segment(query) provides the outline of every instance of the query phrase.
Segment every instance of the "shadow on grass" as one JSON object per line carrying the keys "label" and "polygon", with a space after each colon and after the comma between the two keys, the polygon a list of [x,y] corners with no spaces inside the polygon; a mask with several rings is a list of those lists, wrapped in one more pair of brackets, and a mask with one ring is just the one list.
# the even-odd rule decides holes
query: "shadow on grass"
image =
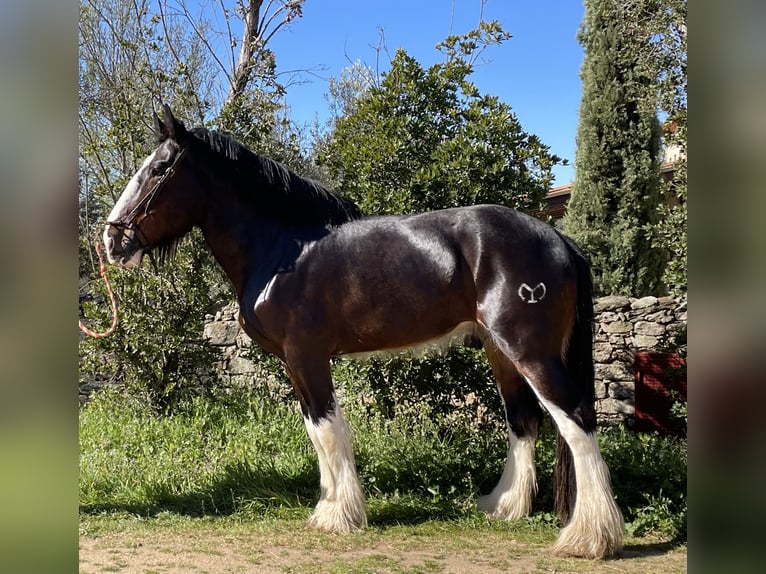
{"label": "shadow on grass", "polygon": [[626,560],[656,556],[662,556],[682,547],[686,544],[686,540],[681,538],[677,538],[666,542],[661,542],[641,544],[626,544],[621,554],[614,559]]}
{"label": "shadow on grass", "polygon": [[265,513],[281,507],[309,507],[315,503],[318,497],[319,475],[315,468],[301,468],[299,472],[287,473],[273,466],[266,468],[255,468],[245,462],[227,465],[208,486],[192,491],[179,493],[177,483],[149,484],[143,487],[141,501],[106,500],[102,502],[80,504],[80,512],[92,514],[123,511],[141,516],[150,517],[166,512],[192,517],[225,516],[241,513],[245,515]]}
{"label": "shadow on grass", "polygon": [[[256,468],[245,461],[227,465],[207,486],[180,493],[178,481],[145,484],[130,500],[106,494],[100,497],[103,502],[81,503],[79,509],[82,514],[98,514],[123,512],[142,517],[151,518],[166,513],[195,518],[241,515],[245,519],[256,520],[264,516],[283,516],[293,510],[311,511],[319,498],[319,475],[316,466],[304,465],[290,473],[269,464],[264,468]],[[428,494],[406,493],[389,496],[374,496],[367,498],[369,525],[383,527],[401,525],[413,525],[436,520],[454,520],[464,518],[468,515],[464,504],[445,498],[435,502]]]}
{"label": "shadow on grass", "polygon": [[367,509],[369,525],[376,527],[407,526],[421,524],[433,521],[453,521],[465,519],[473,514],[459,501],[446,500],[436,501],[413,494],[397,495],[392,498],[381,498],[373,497],[368,500]]}
{"label": "shadow on grass", "polygon": [[[127,500],[105,494],[101,498],[102,502],[80,504],[79,511],[84,514],[124,513],[147,518],[153,518],[166,513],[193,518],[240,516],[244,520],[256,520],[266,517],[277,518],[307,516],[317,502],[319,495],[319,473],[315,465],[309,462],[291,467],[290,471],[273,464],[264,464],[259,467],[242,461],[225,466],[210,483],[195,490],[180,493],[178,481],[148,484],[137,490],[133,500]],[[475,520],[483,524],[487,518],[476,511],[474,502],[464,497],[438,496],[431,492],[406,490],[392,494],[377,493],[369,496],[367,502],[368,522],[370,526],[383,529],[400,526],[412,526],[432,522],[457,522]],[[666,554],[685,545],[685,536],[668,542],[626,545],[618,559],[633,559]],[[517,523],[518,527],[558,529],[556,518],[550,513],[538,512],[529,519]]]}

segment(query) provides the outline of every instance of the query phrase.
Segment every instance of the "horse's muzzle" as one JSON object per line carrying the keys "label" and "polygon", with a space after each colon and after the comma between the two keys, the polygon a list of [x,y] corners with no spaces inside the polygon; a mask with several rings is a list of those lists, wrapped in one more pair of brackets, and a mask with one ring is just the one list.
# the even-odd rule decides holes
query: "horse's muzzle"
{"label": "horse's muzzle", "polygon": [[110,264],[116,264],[123,267],[129,268],[137,266],[140,262],[143,252],[143,247],[134,229],[128,226],[118,225],[111,223],[107,223],[104,230],[103,239],[106,251],[107,258]]}

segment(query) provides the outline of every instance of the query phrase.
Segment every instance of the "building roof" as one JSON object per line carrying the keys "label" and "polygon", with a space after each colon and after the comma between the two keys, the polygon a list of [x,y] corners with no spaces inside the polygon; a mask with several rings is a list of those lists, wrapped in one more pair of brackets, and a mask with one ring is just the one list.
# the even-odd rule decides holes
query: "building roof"
{"label": "building roof", "polygon": [[[550,217],[554,219],[559,219],[563,217],[566,211],[566,206],[570,200],[573,183],[571,182],[566,184],[554,187],[549,190],[545,198],[546,206],[543,210],[534,212],[533,216],[543,219]],[[663,176],[667,182],[672,177],[675,170],[675,162],[668,161],[663,163],[660,169]]]}

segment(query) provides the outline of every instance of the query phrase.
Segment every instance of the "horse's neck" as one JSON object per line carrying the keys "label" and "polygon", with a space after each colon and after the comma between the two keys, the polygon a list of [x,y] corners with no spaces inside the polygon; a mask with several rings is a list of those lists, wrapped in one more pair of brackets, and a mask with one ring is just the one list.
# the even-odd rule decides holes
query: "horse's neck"
{"label": "horse's neck", "polygon": [[249,210],[242,210],[237,206],[228,213],[211,213],[202,229],[207,243],[216,259],[231,281],[240,300],[248,296],[256,296],[269,280],[288,259],[293,260],[299,256],[304,242],[299,237],[302,233],[276,221],[255,216],[248,217]]}

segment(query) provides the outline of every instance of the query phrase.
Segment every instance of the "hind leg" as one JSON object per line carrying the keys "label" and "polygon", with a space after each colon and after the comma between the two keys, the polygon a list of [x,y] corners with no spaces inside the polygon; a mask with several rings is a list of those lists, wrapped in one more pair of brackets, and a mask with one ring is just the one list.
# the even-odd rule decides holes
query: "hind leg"
{"label": "hind leg", "polygon": [[318,360],[314,361],[304,359],[288,363],[288,371],[299,399],[307,432],[317,453],[320,473],[320,499],[308,522],[310,527],[337,533],[345,533],[365,527],[367,523],[364,499],[358,478],[352,448],[349,429],[333,391],[328,360]]}
{"label": "hind leg", "polygon": [[504,470],[498,483],[490,494],[479,498],[477,508],[493,517],[508,520],[514,520],[527,516],[531,513],[532,501],[537,489],[534,455],[535,444],[542,416],[542,411],[534,394],[512,363],[496,349],[490,346],[487,353],[503,403],[509,438],[509,450]]}
{"label": "hind leg", "polygon": [[603,558],[619,552],[622,547],[624,525],[622,515],[614,500],[608,468],[602,458],[595,433],[596,419],[592,400],[575,387],[560,359],[543,362],[517,362],[517,366],[555,422],[559,432],[568,445],[572,455],[576,496],[569,521],[562,530],[553,550],[556,554],[595,558]]}

